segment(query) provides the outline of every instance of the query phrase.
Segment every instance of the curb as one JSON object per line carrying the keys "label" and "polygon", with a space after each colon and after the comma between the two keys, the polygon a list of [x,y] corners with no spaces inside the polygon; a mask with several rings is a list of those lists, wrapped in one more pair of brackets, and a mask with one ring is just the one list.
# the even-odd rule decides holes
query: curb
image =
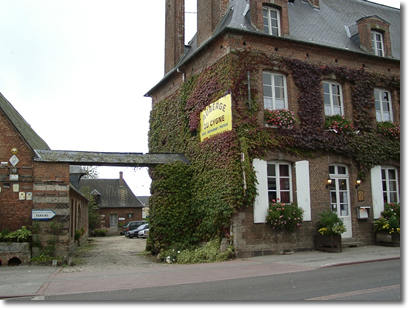
{"label": "curb", "polygon": [[359,264],[364,263],[380,262],[394,260],[400,260],[400,256],[398,257],[382,258],[378,259],[364,260],[348,262],[332,264],[319,267],[320,268],[324,268],[337,267],[342,266]]}

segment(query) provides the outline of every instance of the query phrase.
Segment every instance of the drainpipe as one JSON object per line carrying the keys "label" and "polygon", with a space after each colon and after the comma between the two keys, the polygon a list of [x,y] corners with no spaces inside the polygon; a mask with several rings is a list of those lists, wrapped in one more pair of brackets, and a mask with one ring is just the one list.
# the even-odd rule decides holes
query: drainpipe
{"label": "drainpipe", "polygon": [[179,67],[177,67],[177,71],[176,69],[177,73],[181,73],[182,75],[182,81],[185,82],[185,73],[179,69],[181,68]]}
{"label": "drainpipe", "polygon": [[250,108],[251,100],[251,88],[250,81],[251,83],[250,78],[250,71],[247,71],[248,92],[248,108]]}

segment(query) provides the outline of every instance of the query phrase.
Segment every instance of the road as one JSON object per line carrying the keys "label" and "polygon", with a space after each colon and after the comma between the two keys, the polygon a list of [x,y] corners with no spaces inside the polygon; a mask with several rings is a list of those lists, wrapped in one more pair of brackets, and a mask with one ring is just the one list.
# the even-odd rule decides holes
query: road
{"label": "road", "polygon": [[378,301],[399,302],[401,298],[401,265],[400,260],[389,260],[391,261],[373,262],[317,269],[306,271],[237,279],[156,287],[148,287],[135,289],[62,295],[46,296],[42,300],[59,301],[191,301],[315,301],[362,301],[373,302]]}

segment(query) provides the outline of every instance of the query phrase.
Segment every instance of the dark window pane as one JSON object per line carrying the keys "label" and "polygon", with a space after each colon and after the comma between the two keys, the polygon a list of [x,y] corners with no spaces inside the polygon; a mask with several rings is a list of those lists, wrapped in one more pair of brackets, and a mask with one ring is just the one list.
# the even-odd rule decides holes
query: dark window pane
{"label": "dark window pane", "polygon": [[269,191],[276,190],[276,182],[275,178],[268,178],[268,189]]}
{"label": "dark window pane", "polygon": [[335,174],[335,166],[329,166],[329,174]]}
{"label": "dark window pane", "polygon": [[275,176],[276,174],[275,164],[268,164],[267,166],[268,176]]}
{"label": "dark window pane", "polygon": [[290,193],[288,192],[281,192],[280,195],[280,202],[286,203],[290,203]]}
{"label": "dark window pane", "polygon": [[269,202],[272,202],[274,199],[276,202],[276,192],[268,192]]}
{"label": "dark window pane", "polygon": [[290,190],[290,185],[289,178],[280,178],[280,190]]}
{"label": "dark window pane", "polygon": [[283,176],[289,176],[289,166],[287,165],[280,165],[279,167],[280,173],[281,178]]}

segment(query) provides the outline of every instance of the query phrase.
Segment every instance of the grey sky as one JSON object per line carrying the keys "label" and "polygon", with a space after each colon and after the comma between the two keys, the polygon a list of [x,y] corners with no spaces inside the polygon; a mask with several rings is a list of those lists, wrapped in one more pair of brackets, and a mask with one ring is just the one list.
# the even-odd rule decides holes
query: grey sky
{"label": "grey sky", "polygon": [[[138,1],[131,0],[0,0],[0,90],[52,149],[78,150],[89,151],[148,152],[147,141],[149,115],[151,107],[151,99],[143,96],[163,77],[165,0]],[[118,178],[118,170],[123,170],[125,178],[136,195],[149,195],[150,180],[145,169],[102,168],[99,177]],[[186,42],[195,32],[196,14],[186,14]],[[196,0],[186,0],[186,12],[196,12]],[[399,1],[386,0],[378,2],[395,7],[399,7]]]}

